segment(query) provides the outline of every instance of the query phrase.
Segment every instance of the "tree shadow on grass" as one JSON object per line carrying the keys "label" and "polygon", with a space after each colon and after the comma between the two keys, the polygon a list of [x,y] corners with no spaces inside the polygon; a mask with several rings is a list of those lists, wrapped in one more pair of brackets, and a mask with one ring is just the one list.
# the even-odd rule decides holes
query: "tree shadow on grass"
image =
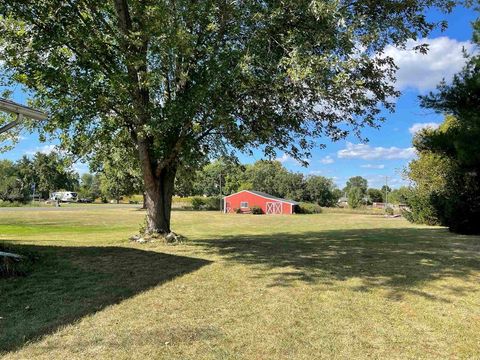
{"label": "tree shadow on grass", "polygon": [[[257,276],[268,277],[272,280],[270,286],[290,286],[299,281],[314,284],[334,285],[336,281],[344,281],[355,278],[361,280],[361,285],[353,290],[358,291],[368,291],[379,287],[389,290],[389,299],[400,300],[406,292],[433,300],[444,301],[449,300],[420,291],[418,287],[427,282],[448,277],[465,278],[480,270],[480,237],[455,235],[442,228],[390,228],[388,229],[368,229],[338,230],[298,233],[273,233],[269,235],[253,235],[225,236],[220,239],[195,241],[194,243],[229,260],[260,267],[263,271]],[[453,293],[459,296],[469,291],[479,290],[459,286],[446,289],[447,293]]]}
{"label": "tree shadow on grass", "polygon": [[85,247],[19,246],[15,245],[10,248],[21,254],[35,254],[37,258],[32,266],[32,270],[27,276],[0,280],[0,353],[17,349],[28,341],[33,340],[50,333],[61,327],[72,323],[79,319],[158,285],[169,281],[184,274],[192,272],[210,263],[206,260],[120,247]]}

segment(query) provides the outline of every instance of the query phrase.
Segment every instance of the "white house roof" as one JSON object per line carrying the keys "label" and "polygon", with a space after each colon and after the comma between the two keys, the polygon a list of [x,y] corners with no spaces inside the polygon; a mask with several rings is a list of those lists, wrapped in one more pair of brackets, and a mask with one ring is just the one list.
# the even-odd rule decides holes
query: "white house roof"
{"label": "white house roof", "polygon": [[278,201],[288,203],[294,205],[299,205],[299,202],[293,201],[294,200],[289,200],[273,196],[264,192],[257,191],[253,190],[243,190],[236,193],[226,196],[225,197],[225,198],[244,192],[246,192],[254,194],[264,198]]}

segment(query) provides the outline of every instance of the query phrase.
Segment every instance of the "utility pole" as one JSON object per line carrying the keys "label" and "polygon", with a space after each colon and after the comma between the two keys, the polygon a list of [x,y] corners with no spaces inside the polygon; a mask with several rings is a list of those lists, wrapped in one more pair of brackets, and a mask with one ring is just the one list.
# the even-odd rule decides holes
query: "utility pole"
{"label": "utility pole", "polygon": [[222,193],[222,174],[220,171],[219,179],[219,183],[220,187],[219,185],[220,195],[220,212],[222,212],[222,206],[223,202]]}
{"label": "utility pole", "polygon": [[35,194],[36,186],[34,182],[32,185],[32,193],[33,191],[32,198],[32,202],[34,205],[35,201]]}
{"label": "utility pole", "polygon": [[386,183],[385,184],[385,211],[387,210],[388,206],[388,176],[386,176],[385,179]]}

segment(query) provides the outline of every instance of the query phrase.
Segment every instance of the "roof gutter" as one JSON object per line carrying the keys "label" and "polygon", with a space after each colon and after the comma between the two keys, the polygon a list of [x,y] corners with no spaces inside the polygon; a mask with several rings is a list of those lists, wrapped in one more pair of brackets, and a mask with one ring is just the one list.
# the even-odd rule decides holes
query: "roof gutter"
{"label": "roof gutter", "polygon": [[1,127],[0,128],[0,134],[3,133],[20,124],[24,117],[39,121],[46,120],[48,116],[44,112],[19,104],[12,101],[0,98],[0,111],[1,111],[17,115],[17,120],[11,122]]}

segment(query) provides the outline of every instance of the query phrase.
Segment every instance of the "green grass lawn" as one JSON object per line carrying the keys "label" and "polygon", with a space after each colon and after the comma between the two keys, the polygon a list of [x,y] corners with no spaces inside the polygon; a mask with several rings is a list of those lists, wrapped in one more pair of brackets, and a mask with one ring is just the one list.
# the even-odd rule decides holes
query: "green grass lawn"
{"label": "green grass lawn", "polygon": [[404,220],[359,214],[327,213],[316,215],[274,216],[230,215],[208,212],[174,211],[172,228],[188,238],[185,244],[170,246],[158,243],[138,244],[127,241],[143,221],[144,213],[134,208],[93,205],[67,210],[0,210],[0,244],[30,257],[31,271],[27,277],[0,279],[0,354],[7,359],[101,359],[353,359],[397,359],[480,358],[480,238],[455,235],[441,228],[411,225]]}

